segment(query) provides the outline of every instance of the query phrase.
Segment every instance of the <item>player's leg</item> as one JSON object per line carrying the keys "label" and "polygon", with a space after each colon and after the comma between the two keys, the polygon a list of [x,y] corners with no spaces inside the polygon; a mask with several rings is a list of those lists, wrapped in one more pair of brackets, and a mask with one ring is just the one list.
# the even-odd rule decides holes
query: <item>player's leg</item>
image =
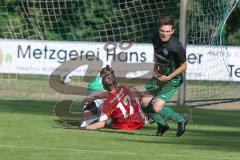
{"label": "player's leg", "polygon": [[[180,123],[184,123],[185,121],[184,117],[180,115],[170,108],[166,106],[165,105],[165,101],[161,100],[163,99],[158,98],[154,98],[154,100],[152,102],[153,105],[152,110],[153,110],[152,112],[158,112],[162,117],[162,119],[166,119],[167,118],[173,120],[175,122]],[[150,109],[152,108],[150,106],[146,108],[149,108],[151,108],[149,109],[148,110],[148,112],[151,112]],[[162,125],[166,125],[164,124],[162,123]],[[161,110],[159,109],[162,108]],[[153,119],[155,119],[154,117]]]}
{"label": "player's leg", "polygon": [[176,135],[178,137],[182,135],[184,133],[187,122],[187,119],[186,119],[182,116],[177,113],[170,108],[165,106],[165,103],[169,101],[174,95],[178,89],[179,88],[171,84],[166,84],[162,86],[161,90],[157,96],[155,98],[156,100],[153,107],[154,111],[158,112],[159,113],[164,117],[166,117],[178,123],[178,129]]}
{"label": "player's leg", "polygon": [[[157,83],[157,81],[153,79],[151,79],[145,86],[146,90],[147,90],[149,95],[145,94],[146,95],[142,97],[143,106],[146,106],[148,103],[151,104],[146,107],[145,108],[145,110],[149,110],[146,112],[153,112],[161,114],[161,115],[171,119],[174,121],[178,122],[178,130],[176,135],[179,136],[180,136],[184,133],[186,124],[187,124],[186,120],[181,116],[172,110],[171,108],[165,107],[165,103],[171,99],[175,93],[178,87],[176,87],[177,85],[174,86],[174,85],[168,83],[164,84]],[[166,130],[170,128],[166,128],[166,125],[162,124]],[[152,115],[152,117],[153,119],[157,119]],[[161,129],[161,125],[158,129],[159,130]],[[151,103],[149,101],[152,97]],[[154,95],[155,97],[154,99],[153,97]],[[162,117],[161,117],[162,119],[164,118]]]}
{"label": "player's leg", "polygon": [[169,107],[165,106],[159,113],[164,117],[162,118],[166,118],[170,119],[175,122],[184,122],[185,118],[184,120],[184,117],[175,112],[174,110]]}
{"label": "player's leg", "polygon": [[156,109],[158,106],[163,107],[163,105],[160,106],[157,102],[153,102],[157,100],[153,97],[155,96],[159,93],[158,92],[161,88],[158,87],[162,87],[157,84],[157,82],[153,77],[145,86],[146,90],[147,90],[144,95],[143,95],[141,100],[143,109],[144,112],[147,113],[150,119],[150,124],[151,122],[152,121],[157,123],[158,127],[156,134],[156,135],[160,135],[160,136],[164,134],[169,128],[168,124],[166,123],[159,113],[158,114],[155,110],[153,105],[159,105],[155,107]]}
{"label": "player's leg", "polygon": [[140,92],[138,91],[136,87],[133,86],[129,86],[128,88],[131,93],[134,97],[135,99],[139,101],[142,96]]}
{"label": "player's leg", "polygon": [[169,129],[169,126],[164,120],[160,114],[154,111],[153,107],[153,103],[152,101],[154,100],[153,96],[152,96],[148,93],[146,92],[143,97],[142,100],[143,104],[145,104],[145,105],[148,104],[148,105],[144,107],[144,105],[143,106],[143,111],[148,115],[150,123],[152,122],[150,121],[156,122],[158,126],[158,128],[156,134],[158,136],[162,136],[164,133],[165,132]]}
{"label": "player's leg", "polygon": [[[165,102],[159,98],[154,98],[154,101],[152,102],[153,106],[152,109],[153,113],[150,113],[149,116],[150,117],[158,124],[158,127],[156,135],[163,135],[163,133],[167,131],[169,128],[168,124],[164,121],[164,117],[168,118],[176,122],[178,122],[178,127],[176,135],[178,137],[182,135],[185,131],[185,128],[187,123],[187,119],[186,119],[182,116],[177,113],[170,108],[168,107],[164,107]],[[157,112],[159,108],[163,108],[158,112]],[[146,112],[151,112],[148,108],[148,111]],[[151,107],[146,107],[149,108]],[[159,107],[160,106],[162,107]]]}
{"label": "player's leg", "polygon": [[81,127],[84,127],[88,125],[98,121],[99,119],[99,118],[101,107],[104,101],[103,99],[99,99],[95,100],[91,103],[85,105],[83,109],[84,110],[83,115],[83,119],[81,125]]}
{"label": "player's leg", "polygon": [[156,135],[158,135],[162,136],[164,133],[165,132],[168,130],[169,130],[169,125],[165,122],[163,117],[162,114],[159,114],[159,110],[163,110],[165,107],[164,108],[165,103],[164,101],[158,98],[154,98],[152,101],[153,109],[154,112],[152,118],[153,116],[153,120],[159,119],[158,120],[158,127]]}

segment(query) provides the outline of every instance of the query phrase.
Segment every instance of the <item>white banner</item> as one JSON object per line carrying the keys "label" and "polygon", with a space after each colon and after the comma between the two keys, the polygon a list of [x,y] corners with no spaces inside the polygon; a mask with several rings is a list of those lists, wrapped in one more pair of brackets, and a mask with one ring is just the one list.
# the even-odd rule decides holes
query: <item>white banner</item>
{"label": "white banner", "polygon": [[[126,43],[120,44],[109,43],[111,44],[92,42],[72,42],[40,41],[12,40],[0,40],[0,73],[34,74],[50,75],[55,69],[67,61],[76,59],[81,60],[84,56],[88,62],[97,61],[102,61],[103,65],[109,64],[110,65],[116,61],[121,62],[125,64],[130,63],[139,63],[139,65],[149,63],[153,63],[153,49],[152,44],[135,44],[137,43],[130,44]],[[187,78],[189,80],[197,80],[230,81],[228,80],[240,81],[240,47],[229,47],[225,48],[216,46],[195,46],[189,45],[187,48],[187,59],[188,63]],[[84,75],[88,66],[79,64],[78,68],[74,70],[73,75],[82,76]],[[128,74],[128,77],[135,77],[147,73],[141,70],[136,72]],[[96,68],[96,70],[100,70],[102,68]]]}
{"label": "white banner", "polygon": [[236,81],[240,81],[240,47],[236,47],[230,46],[226,47],[220,46],[222,47],[216,46],[196,46],[191,45],[187,46],[187,58],[188,62],[187,77],[188,80],[200,80],[221,81],[228,81],[232,80]]}
{"label": "white banner", "polygon": [[[38,74],[49,75],[58,67],[67,61],[76,59],[81,60],[85,57],[87,61],[91,62],[95,60],[98,61],[102,61],[104,66],[107,64],[111,65],[112,62],[117,61],[125,63],[141,63],[152,62],[153,56],[151,52],[152,49],[149,44],[127,44],[129,43],[118,44],[112,43],[108,44],[104,43],[82,42],[67,42],[45,41],[36,41],[14,40],[0,40],[0,60],[0,72],[3,73],[33,74]],[[73,71],[73,75],[82,76],[84,75],[88,66],[79,64],[79,68]],[[96,68],[96,70],[101,70],[101,68]],[[86,64],[87,62],[82,63]]]}

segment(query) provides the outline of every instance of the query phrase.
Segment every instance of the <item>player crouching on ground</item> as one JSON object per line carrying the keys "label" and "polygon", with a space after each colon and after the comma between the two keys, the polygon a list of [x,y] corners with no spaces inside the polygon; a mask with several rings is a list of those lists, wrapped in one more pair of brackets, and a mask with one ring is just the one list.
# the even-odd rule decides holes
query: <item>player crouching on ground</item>
{"label": "player crouching on ground", "polygon": [[129,130],[134,130],[139,129],[143,127],[145,123],[145,119],[138,97],[137,98],[135,94],[132,94],[130,90],[124,86],[120,85],[118,87],[117,83],[113,70],[108,66],[102,69],[110,71],[105,74],[101,75],[102,77],[102,82],[104,87],[108,94],[102,106],[101,113],[100,117],[98,122],[82,127],[84,129],[95,129],[104,128],[108,119],[112,119],[113,127],[114,129]]}

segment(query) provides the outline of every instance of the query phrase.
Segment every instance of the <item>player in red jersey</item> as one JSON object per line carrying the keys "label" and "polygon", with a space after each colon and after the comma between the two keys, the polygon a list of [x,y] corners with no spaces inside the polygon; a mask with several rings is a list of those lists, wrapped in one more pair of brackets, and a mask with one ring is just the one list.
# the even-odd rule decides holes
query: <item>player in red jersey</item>
{"label": "player in red jersey", "polygon": [[[142,128],[145,123],[145,118],[138,98],[137,95],[130,91],[131,90],[122,85],[118,86],[117,83],[113,70],[108,66],[109,72],[106,74],[102,75],[102,80],[105,90],[109,91],[108,92],[108,95],[102,106],[101,115],[98,122],[94,123],[83,128],[88,129],[94,129],[103,128],[105,125],[107,120],[110,118],[112,119],[114,129],[129,130],[134,130]],[[102,69],[106,69],[106,67]]]}

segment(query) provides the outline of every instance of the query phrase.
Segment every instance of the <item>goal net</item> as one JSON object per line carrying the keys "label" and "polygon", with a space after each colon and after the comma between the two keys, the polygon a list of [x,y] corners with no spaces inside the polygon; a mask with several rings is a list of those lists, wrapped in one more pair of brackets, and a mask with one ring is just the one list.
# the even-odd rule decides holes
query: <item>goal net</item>
{"label": "goal net", "polygon": [[[189,52],[188,56],[189,60],[189,66],[191,71],[187,73],[187,82],[186,87],[187,101],[192,103],[196,105],[202,105],[214,103],[230,102],[239,100],[239,96],[237,93],[240,87],[240,82],[239,84],[234,76],[234,71],[233,67],[234,61],[232,57],[236,56],[236,50],[229,48],[225,46],[224,27],[225,24],[232,11],[237,3],[238,2],[234,0],[230,1],[220,1],[216,0],[204,1],[206,0],[200,2],[195,0],[193,1],[189,1],[188,28],[188,44]],[[206,63],[202,63],[205,61]]]}
{"label": "goal net", "polygon": [[[156,31],[156,20],[158,16],[171,16],[175,21],[177,26],[175,36],[178,36],[178,28],[180,17],[180,0],[86,0],[66,0],[62,1],[50,0],[2,0],[0,3],[0,41],[8,40],[28,40],[46,43],[46,41],[75,42],[83,41],[87,43],[94,42],[104,42],[102,43],[112,42],[147,43],[150,45],[152,36]],[[236,93],[240,85],[228,76],[229,72],[228,50],[224,46],[224,25],[227,19],[237,2],[237,0],[191,0],[188,4],[188,22],[187,26],[188,30],[188,52],[192,54],[188,55],[190,64],[204,61],[208,61],[207,65],[200,64],[191,65],[191,72],[187,74],[186,101],[190,104],[195,104],[208,103],[212,101],[235,100],[240,97]],[[51,89],[48,83],[48,76],[3,72],[1,75],[1,97],[12,98],[30,98],[53,99],[66,98],[66,96]],[[3,50],[2,52],[2,62],[11,60]],[[142,80],[135,80],[134,83],[140,83]],[[10,41],[7,46],[11,48],[11,41]],[[27,53],[27,49],[21,53],[23,54]],[[177,96],[175,96],[173,101],[177,101]]]}

